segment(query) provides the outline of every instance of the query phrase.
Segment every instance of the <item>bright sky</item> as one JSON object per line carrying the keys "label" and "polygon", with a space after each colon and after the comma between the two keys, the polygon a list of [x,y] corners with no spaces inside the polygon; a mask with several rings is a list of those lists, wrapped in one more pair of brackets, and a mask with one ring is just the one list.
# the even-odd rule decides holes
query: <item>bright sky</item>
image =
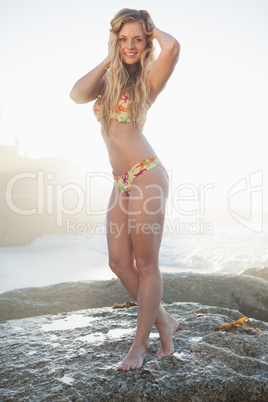
{"label": "bright sky", "polygon": [[[267,107],[268,103],[268,2],[264,0],[169,0],[103,1],[79,0],[0,0],[0,145],[13,144],[16,137],[20,142],[20,152],[34,158],[62,154],[71,159],[78,161],[90,171],[111,171],[99,126],[92,112],[92,104],[77,105],[69,99],[69,92],[75,81],[99,63],[106,55],[109,23],[114,14],[123,7],[146,9],[150,12],[156,26],[176,37],[181,44],[180,60],[167,86],[149,113],[144,132],[165,165],[172,174],[175,183],[213,184],[214,190],[210,192],[212,204],[225,205],[228,191],[236,183],[245,178],[248,184],[250,176],[267,201],[267,151],[264,141],[268,131]],[[247,204],[242,195],[238,202]]]}

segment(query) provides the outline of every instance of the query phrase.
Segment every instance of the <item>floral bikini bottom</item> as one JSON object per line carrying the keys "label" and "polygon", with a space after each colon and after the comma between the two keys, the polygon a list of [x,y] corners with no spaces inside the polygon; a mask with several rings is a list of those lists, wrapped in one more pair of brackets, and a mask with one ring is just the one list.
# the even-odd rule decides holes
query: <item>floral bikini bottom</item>
{"label": "floral bikini bottom", "polygon": [[146,159],[137,164],[124,174],[119,176],[116,176],[113,172],[113,175],[114,179],[122,193],[127,196],[131,196],[130,195],[131,188],[134,178],[151,169],[157,166],[161,167],[168,177],[168,174],[166,170],[157,156],[153,156]]}

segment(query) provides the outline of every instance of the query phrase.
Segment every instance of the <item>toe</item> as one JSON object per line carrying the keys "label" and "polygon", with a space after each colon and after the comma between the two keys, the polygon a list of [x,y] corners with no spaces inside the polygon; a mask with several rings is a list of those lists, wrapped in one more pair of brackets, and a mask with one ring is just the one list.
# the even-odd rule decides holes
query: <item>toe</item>
{"label": "toe", "polygon": [[134,365],[133,366],[132,364],[131,369],[138,369],[142,366],[138,364]]}
{"label": "toe", "polygon": [[119,370],[124,370],[125,365],[121,363],[120,363],[117,368]]}

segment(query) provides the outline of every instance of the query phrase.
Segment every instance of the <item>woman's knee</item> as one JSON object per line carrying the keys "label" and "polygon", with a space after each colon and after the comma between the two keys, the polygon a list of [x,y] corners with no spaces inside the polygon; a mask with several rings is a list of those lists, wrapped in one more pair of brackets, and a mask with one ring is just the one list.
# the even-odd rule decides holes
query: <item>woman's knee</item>
{"label": "woman's knee", "polygon": [[132,267],[134,262],[132,257],[128,257],[124,256],[117,254],[119,255],[114,254],[110,254],[109,257],[109,266],[112,271],[113,272],[118,276],[120,276],[120,272],[124,271],[129,268]]}
{"label": "woman's knee", "polygon": [[116,273],[117,269],[118,271],[119,262],[117,258],[114,257],[116,256],[110,255],[109,256],[109,266],[111,270],[115,273]]}
{"label": "woman's knee", "polygon": [[149,276],[155,272],[156,271],[158,271],[158,265],[157,261],[144,259],[145,258],[137,258],[136,261],[136,266],[140,277],[145,278]]}

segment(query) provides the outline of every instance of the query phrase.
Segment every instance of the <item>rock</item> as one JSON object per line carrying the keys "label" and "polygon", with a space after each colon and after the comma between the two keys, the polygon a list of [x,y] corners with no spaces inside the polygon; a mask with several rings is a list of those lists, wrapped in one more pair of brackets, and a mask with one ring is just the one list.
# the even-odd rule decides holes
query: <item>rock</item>
{"label": "rock", "polygon": [[[42,316],[9,321],[0,324],[1,354],[0,379],[0,400],[32,401],[39,402],[55,400],[60,401],[145,401],[214,401],[258,401],[268,401],[268,323],[252,320],[255,325],[265,330],[258,330],[256,335],[213,332],[215,327],[235,321],[243,316],[239,311],[218,307],[207,306],[196,303],[173,303],[164,307],[179,320],[179,329],[174,336],[175,352],[173,356],[157,358],[156,353],[159,346],[159,340],[154,328],[149,341],[149,346],[144,365],[141,369],[128,372],[116,370],[117,364],[127,352],[131,345],[136,323],[136,307],[123,310],[115,310],[110,307],[78,311],[74,313]],[[198,315],[192,315],[195,310]]]}
{"label": "rock", "polygon": [[264,321],[268,321],[268,282],[264,280],[246,276],[233,275],[199,274],[185,273],[181,273],[177,279],[175,274],[166,274],[164,277],[164,295],[163,299],[165,303],[178,302],[195,302],[203,304],[224,307],[239,310],[243,315],[256,318]]}
{"label": "rock", "polygon": [[[164,283],[163,302],[167,303],[178,302],[195,302],[208,305],[214,305],[239,310],[244,315],[268,322],[268,282],[261,279],[247,276],[233,275],[199,274],[187,273],[174,274],[164,273],[163,277]],[[66,311],[73,311],[81,309],[111,306],[129,301],[130,297],[119,280],[114,281],[102,281],[63,283],[39,288],[28,288],[5,292],[0,295],[0,320],[28,317],[52,313],[56,314]]]}
{"label": "rock", "polygon": [[256,277],[261,278],[268,281],[268,267],[263,267],[265,268],[253,268],[247,269],[239,273],[242,275],[247,275]]}

